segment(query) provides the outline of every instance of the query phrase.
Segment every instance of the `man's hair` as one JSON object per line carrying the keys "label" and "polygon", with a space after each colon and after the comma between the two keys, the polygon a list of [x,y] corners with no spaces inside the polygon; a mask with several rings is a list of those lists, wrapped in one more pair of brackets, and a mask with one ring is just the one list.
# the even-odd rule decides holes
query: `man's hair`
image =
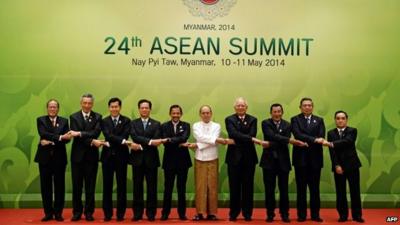
{"label": "man's hair", "polygon": [[183,114],[183,110],[182,110],[181,106],[177,105],[179,104],[173,104],[175,105],[171,105],[169,109],[169,113],[173,112],[172,111],[172,109],[177,108],[179,109],[181,114]]}
{"label": "man's hair", "polygon": [[91,98],[92,101],[94,101],[94,96],[93,95],[89,93],[86,93],[81,96],[81,100],[83,100],[83,98]]}
{"label": "man's hair", "polygon": [[114,97],[110,99],[109,98],[108,105],[109,106],[112,104],[110,103],[118,102],[118,103],[121,108],[122,104],[122,102],[118,97]]}
{"label": "man's hair", "polygon": [[202,109],[205,107],[207,107],[210,111],[211,113],[212,111],[211,106],[207,105],[202,105],[199,109],[199,113],[201,113]]}
{"label": "man's hair", "polygon": [[275,103],[271,105],[270,108],[270,113],[272,113],[273,108],[276,107],[280,107],[283,114],[283,111],[284,113],[283,106],[279,103]]}
{"label": "man's hair", "polygon": [[346,119],[348,119],[348,115],[345,111],[341,110],[339,110],[335,112],[334,117],[335,119],[337,115],[337,114],[342,113],[345,115]]}
{"label": "man's hair", "polygon": [[239,97],[235,99],[234,106],[236,106],[237,102],[242,101],[244,102],[246,106],[248,106],[247,101],[244,97]]}
{"label": "man's hair", "polygon": [[58,100],[57,100],[53,98],[53,99],[48,100],[46,104],[46,107],[48,107],[50,102],[56,102],[57,106],[58,109],[60,105],[59,104]]}
{"label": "man's hair", "polygon": [[313,104],[313,100],[309,97],[303,97],[300,101],[300,106],[302,106],[302,103],[305,101],[311,101]]}
{"label": "man's hair", "polygon": [[140,108],[140,105],[143,103],[148,103],[149,104],[149,108],[152,109],[152,104],[150,100],[145,99],[141,99],[140,101],[139,99],[137,106],[138,104],[138,108]]}

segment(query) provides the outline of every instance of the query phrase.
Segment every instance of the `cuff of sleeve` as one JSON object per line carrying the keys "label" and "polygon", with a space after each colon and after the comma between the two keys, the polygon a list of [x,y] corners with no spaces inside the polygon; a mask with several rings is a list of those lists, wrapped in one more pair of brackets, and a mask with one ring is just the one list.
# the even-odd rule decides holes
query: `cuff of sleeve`
{"label": "cuff of sleeve", "polygon": [[151,139],[148,143],[149,147],[151,145],[152,141]]}
{"label": "cuff of sleeve", "polygon": [[123,139],[121,144],[124,145],[126,143],[126,139]]}

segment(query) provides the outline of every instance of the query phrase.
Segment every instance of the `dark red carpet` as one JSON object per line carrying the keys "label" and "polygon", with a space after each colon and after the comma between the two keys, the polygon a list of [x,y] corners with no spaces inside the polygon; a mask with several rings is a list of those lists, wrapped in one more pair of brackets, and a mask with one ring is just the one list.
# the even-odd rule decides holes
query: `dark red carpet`
{"label": "dark red carpet", "polygon": [[[161,210],[158,210],[158,217],[155,222],[148,222],[146,219],[138,222],[131,222],[132,211],[128,210],[124,222],[117,222],[114,217],[113,220],[109,222],[103,222],[103,214],[101,209],[96,209],[94,222],[87,222],[84,220],[77,222],[70,222],[71,214],[71,209],[65,209],[64,214],[65,222],[57,222],[53,220],[48,222],[42,222],[40,221],[43,215],[42,209],[0,209],[0,225],[34,224],[90,224],[94,225],[99,224],[130,224],[134,223],[145,224],[188,224],[216,224],[220,225],[224,224],[228,224],[232,225],[237,224],[269,224],[265,222],[265,209],[258,208],[254,210],[253,219],[251,222],[247,222],[240,218],[235,222],[228,221],[228,209],[224,208],[219,210],[218,215],[219,221],[212,222],[206,221],[197,222],[189,220],[187,221],[182,221],[178,220],[176,210],[174,209],[170,216],[170,219],[166,221],[160,221],[159,218]],[[400,209],[364,209],[363,212],[366,224],[382,225],[383,224],[400,224],[400,222],[387,223],[386,220],[388,216],[395,216],[400,217]],[[345,223],[337,223],[337,213],[335,209],[321,209],[321,216],[325,222],[319,223],[307,220],[306,222],[300,223],[296,221],[296,210],[291,208],[290,213],[292,222],[289,224],[300,224],[304,225],[309,224],[322,224],[326,225],[331,224],[359,224],[350,220]],[[194,208],[189,209],[187,214],[189,219],[196,213]],[[280,221],[280,217],[278,215],[272,224],[285,224]]]}

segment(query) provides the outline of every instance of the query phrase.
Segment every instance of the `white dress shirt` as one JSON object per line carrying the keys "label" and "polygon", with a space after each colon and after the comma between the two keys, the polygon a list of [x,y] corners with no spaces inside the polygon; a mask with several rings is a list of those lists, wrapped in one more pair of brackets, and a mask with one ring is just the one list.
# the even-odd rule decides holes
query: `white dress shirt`
{"label": "white dress shirt", "polygon": [[193,126],[193,134],[196,141],[197,147],[198,147],[195,152],[195,159],[202,161],[209,161],[214,160],[218,158],[218,147],[216,143],[216,139],[220,137],[221,128],[220,124],[210,121],[209,123],[205,123],[202,121],[196,122]]}

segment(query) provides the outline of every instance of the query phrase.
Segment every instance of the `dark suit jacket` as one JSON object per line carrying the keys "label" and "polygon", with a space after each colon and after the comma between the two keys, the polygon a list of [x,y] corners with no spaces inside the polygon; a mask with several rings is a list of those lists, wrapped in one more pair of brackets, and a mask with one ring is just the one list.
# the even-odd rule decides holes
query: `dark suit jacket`
{"label": "dark suit jacket", "polygon": [[181,147],[178,145],[187,141],[190,135],[190,126],[187,122],[180,121],[177,125],[176,134],[174,131],[174,126],[171,120],[161,125],[161,132],[162,138],[169,138],[170,141],[164,144],[164,151],[162,167],[164,169],[173,169],[188,168],[192,166],[192,164],[188,149],[187,147]]}
{"label": "dark suit jacket", "polygon": [[78,111],[70,116],[70,126],[71,130],[77,131],[81,131],[81,137],[75,137],[73,141],[71,153],[71,161],[75,163],[81,162],[85,160],[93,162],[99,160],[99,154],[98,150],[95,146],[91,146],[92,140],[98,138],[101,132],[101,122],[102,116],[99,114],[93,111],[90,114],[88,122],[85,121],[82,114],[82,111]]}
{"label": "dark suit jacket", "polygon": [[68,119],[58,116],[56,122],[56,126],[54,127],[49,117],[47,116],[37,117],[37,129],[41,140],[43,139],[54,142],[54,145],[43,146],[39,143],[37,151],[35,157],[34,161],[41,164],[46,164],[50,161],[54,161],[61,164],[67,164],[66,143],[70,142],[66,140],[59,141],[60,136],[68,132],[69,130]]}
{"label": "dark suit jacket", "polygon": [[130,132],[130,119],[120,114],[119,121],[115,127],[111,116],[108,116],[102,120],[101,125],[101,129],[105,138],[105,141],[109,142],[110,146],[111,147],[103,146],[100,159],[103,162],[107,162],[113,154],[120,162],[127,163],[129,156],[129,149],[127,145],[122,143],[123,139],[128,140]]}
{"label": "dark suit jacket", "polygon": [[329,149],[332,163],[332,171],[335,171],[335,166],[340,165],[344,171],[350,171],[361,167],[361,163],[358,157],[355,145],[356,140],[357,136],[357,128],[347,127],[343,132],[342,138],[340,138],[338,130],[336,128],[329,131],[328,134],[328,141],[333,143],[334,147]]}
{"label": "dark suit jacket", "polygon": [[241,161],[245,163],[250,165],[257,164],[258,160],[255,147],[253,142],[251,138],[256,137],[257,131],[257,118],[254,117],[246,113],[243,123],[235,113],[225,119],[225,123],[229,138],[233,139],[235,141],[235,145],[228,145],[226,157],[225,161],[227,164],[236,165],[240,163]]}
{"label": "dark suit jacket", "polygon": [[137,118],[131,122],[131,132],[130,130],[131,137],[134,142],[142,145],[144,151],[138,150],[140,151],[131,151],[129,162],[131,164],[134,166],[140,166],[144,165],[146,167],[151,168],[160,167],[160,162],[159,155],[157,147],[148,145],[151,139],[157,139],[161,137],[160,132],[160,122],[149,118],[146,130],[144,130],[143,125],[141,118]]}
{"label": "dark suit jacket", "polygon": [[270,142],[270,148],[264,148],[263,151],[260,162],[260,166],[265,169],[270,169],[279,168],[283,171],[287,172],[291,170],[290,158],[289,153],[289,149],[288,145],[291,134],[291,127],[290,123],[284,120],[281,120],[278,130],[272,119],[267,119],[262,122],[262,128],[264,137],[264,141],[265,140]]}
{"label": "dark suit jacket", "polygon": [[317,116],[313,115],[311,117],[311,121],[308,129],[307,126],[307,121],[302,113],[291,118],[292,131],[295,138],[301,141],[308,143],[309,147],[302,147],[294,146],[293,149],[293,158],[292,156],[293,166],[304,167],[308,165],[315,169],[322,168],[323,166],[323,148],[321,144],[314,143],[315,139],[319,137],[325,138],[325,127],[323,119]]}

